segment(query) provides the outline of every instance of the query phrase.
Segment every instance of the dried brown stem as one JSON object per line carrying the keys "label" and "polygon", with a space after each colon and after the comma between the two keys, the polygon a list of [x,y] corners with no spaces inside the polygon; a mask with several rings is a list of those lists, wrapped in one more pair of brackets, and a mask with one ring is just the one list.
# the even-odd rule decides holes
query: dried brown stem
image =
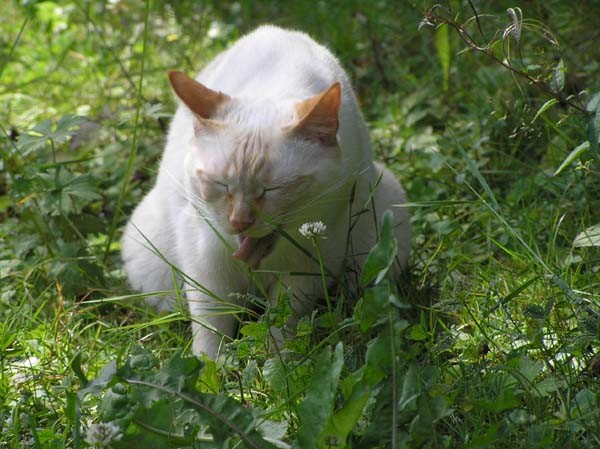
{"label": "dried brown stem", "polygon": [[[562,103],[571,107],[581,113],[587,113],[585,107],[570,100],[560,93],[552,90],[547,82],[533,77],[527,73],[515,67],[509,63],[497,57],[493,52],[489,43],[485,46],[481,46],[477,44],[472,36],[463,25],[451,18],[445,18],[433,11],[437,8],[433,8],[422,15],[430,22],[437,24],[445,24],[455,29],[464,43],[472,50],[482,53],[495,62],[516,75],[539,87],[547,93]],[[469,1],[479,32],[483,35],[479,19],[479,15],[471,1]]]}

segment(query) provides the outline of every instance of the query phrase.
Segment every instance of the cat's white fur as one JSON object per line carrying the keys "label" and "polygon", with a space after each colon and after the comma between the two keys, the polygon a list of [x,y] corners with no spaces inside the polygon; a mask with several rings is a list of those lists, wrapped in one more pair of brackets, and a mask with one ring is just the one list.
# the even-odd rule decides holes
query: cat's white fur
{"label": "cat's white fur", "polygon": [[[256,225],[258,238],[277,224],[309,252],[314,254],[313,244],[297,231],[304,222],[321,221],[327,226],[325,239],[318,241],[325,265],[338,277],[346,266],[362,266],[366,255],[377,240],[378,222],[387,208],[393,210],[400,265],[405,265],[409,253],[410,227],[406,209],[392,206],[405,202],[405,192],[392,174],[383,166],[373,163],[370,139],[347,75],[332,54],[305,34],[272,26],[263,26],[238,41],[209,64],[195,79],[210,89],[223,92],[233,99],[217,118],[228,124],[226,129],[209,132],[201,127],[185,105],[180,105],[171,124],[156,184],[134,211],[124,233],[122,253],[129,282],[133,288],[145,292],[173,290],[177,284],[185,292],[192,319],[194,353],[217,357],[224,335],[233,336],[237,320],[227,309],[227,302],[235,303],[238,296],[232,294],[253,291],[248,268],[231,255],[239,243],[217,205],[205,200],[199,187],[198,169],[209,172],[229,163],[240,139],[244,140],[248,152],[257,151],[268,142],[275,175],[295,179],[303,176],[310,182],[299,185],[297,195],[292,194],[294,207],[275,217],[275,223]],[[279,237],[271,253],[260,262],[260,270],[254,274],[273,301],[284,284],[293,292],[292,307],[297,317],[310,311],[315,297],[324,296],[319,276],[296,276],[288,273],[318,273],[318,266],[287,240]],[[337,153],[306,140],[289,140],[282,130],[298,119],[295,105],[324,91],[337,82],[341,83]],[[173,300],[163,294],[148,300],[160,310],[172,309]],[[349,221],[356,221],[349,246],[347,240]],[[272,202],[284,201],[274,191]],[[241,182],[228,188],[247,189]],[[349,199],[354,185],[355,191],[352,205]],[[365,205],[368,211],[354,217]],[[370,191],[376,186],[375,194],[370,201]]]}

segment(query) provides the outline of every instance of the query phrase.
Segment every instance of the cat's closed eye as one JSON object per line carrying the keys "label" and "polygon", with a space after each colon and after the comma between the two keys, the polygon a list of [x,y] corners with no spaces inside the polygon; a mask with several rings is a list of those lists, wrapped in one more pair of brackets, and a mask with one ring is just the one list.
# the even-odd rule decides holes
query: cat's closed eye
{"label": "cat's closed eye", "polygon": [[262,199],[274,193],[278,190],[279,190],[283,189],[284,185],[277,185],[275,186],[263,187],[259,193],[257,197],[258,199]]}
{"label": "cat's closed eye", "polygon": [[228,184],[224,182],[216,181],[212,181],[218,188],[220,190],[224,191],[224,192],[229,194],[230,192],[230,188]]}

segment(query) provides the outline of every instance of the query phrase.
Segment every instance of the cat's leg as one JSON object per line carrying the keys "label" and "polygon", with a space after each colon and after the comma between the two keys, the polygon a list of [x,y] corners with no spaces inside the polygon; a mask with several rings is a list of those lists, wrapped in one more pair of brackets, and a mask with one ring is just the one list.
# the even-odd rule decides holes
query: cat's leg
{"label": "cat's leg", "polygon": [[380,221],[386,209],[393,211],[394,235],[397,241],[398,247],[397,259],[401,267],[405,267],[407,263],[410,251],[411,230],[410,219],[407,207],[398,207],[407,202],[406,194],[403,188],[391,171],[387,169],[384,165],[377,163],[375,168],[379,174],[383,171],[380,183],[375,193],[375,207]]}
{"label": "cat's leg", "polygon": [[[170,264],[174,264],[176,260],[174,234],[168,222],[167,210],[156,187],[148,193],[134,211],[125,229],[121,245],[122,255],[129,283],[134,289],[146,293],[174,290],[177,279]],[[171,310],[175,304],[174,295],[159,295],[146,298],[147,302],[159,311]]]}
{"label": "cat's leg", "polygon": [[185,213],[183,215],[188,222],[181,221],[178,231],[178,252],[182,262],[181,267],[185,281],[185,292],[192,322],[193,343],[192,348],[195,355],[205,354],[214,360],[218,355],[223,344],[234,337],[238,322],[237,315],[241,310],[236,294],[245,294],[248,289],[248,277],[242,265],[231,256],[232,252],[207,224]]}
{"label": "cat's leg", "polygon": [[[355,255],[356,269],[362,269],[367,255],[377,242],[379,237],[378,233],[381,228],[381,222],[385,211],[390,210],[393,214],[394,236],[397,241],[398,247],[397,260],[401,268],[405,267],[409,256],[411,233],[410,219],[407,208],[398,206],[406,203],[406,195],[401,185],[392,173],[381,164],[376,163],[370,176],[370,182],[363,184],[362,192],[356,196],[368,198],[370,194],[370,186],[375,185],[378,178],[380,180],[368,206],[368,211],[360,216],[352,231],[352,251]],[[361,198],[358,204],[364,204]]]}

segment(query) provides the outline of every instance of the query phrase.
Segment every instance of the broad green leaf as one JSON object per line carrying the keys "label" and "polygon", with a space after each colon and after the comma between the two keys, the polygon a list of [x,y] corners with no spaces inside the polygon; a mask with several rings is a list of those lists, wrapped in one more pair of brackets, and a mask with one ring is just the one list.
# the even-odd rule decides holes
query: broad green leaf
{"label": "broad green leaf", "polygon": [[374,325],[382,320],[387,320],[387,313],[390,308],[390,287],[388,282],[383,282],[378,285],[369,288],[365,291],[362,299],[355,310],[355,318],[358,322],[362,332],[365,332],[372,328]]}
{"label": "broad green leaf", "polygon": [[574,149],[565,159],[561,164],[557,170],[555,171],[554,176],[558,175],[561,172],[584,152],[590,148],[590,144],[589,141],[585,141]]}
{"label": "broad green leaf", "polygon": [[402,383],[402,389],[399,401],[398,402],[398,411],[415,410],[416,408],[416,401],[421,393],[416,365],[411,364],[405,374]]}
{"label": "broad green leaf", "polygon": [[426,340],[429,336],[425,328],[421,323],[417,323],[409,328],[407,332],[407,338],[411,340],[418,341]]}
{"label": "broad green leaf", "polygon": [[283,394],[287,388],[287,373],[283,362],[279,357],[269,359],[264,363],[263,370],[263,375],[271,389],[277,394]]}
{"label": "broad green leaf", "polygon": [[108,387],[114,380],[117,373],[117,366],[116,361],[112,361],[106,365],[102,368],[98,377],[90,382],[83,388],[79,390],[78,395],[80,399],[83,399],[86,395],[91,394],[97,394]]}
{"label": "broad green leaf", "polygon": [[325,448],[329,447],[335,442],[337,448],[342,449],[347,447],[347,439],[349,434],[355,427],[370,396],[370,391],[365,388],[361,388],[351,397],[344,403],[342,407],[331,416],[319,440],[318,446]]}
{"label": "broad green leaf", "polygon": [[16,259],[10,259],[6,260],[0,260],[0,279],[7,277],[18,267],[21,262],[20,260]]}
{"label": "broad green leaf", "polygon": [[437,54],[441,67],[443,84],[442,85],[444,91],[447,91],[449,87],[449,81],[450,69],[451,55],[450,38],[447,24],[442,24],[437,29],[435,35],[435,43]]}
{"label": "broad green leaf", "polygon": [[379,283],[388,272],[393,263],[398,250],[396,241],[393,234],[393,215],[391,211],[387,210],[384,214],[381,229],[379,242],[375,246],[370,252],[365,263],[361,276],[360,282],[362,286],[365,286],[375,280],[375,284]]}
{"label": "broad green leaf", "polygon": [[392,360],[390,346],[391,348],[391,342],[389,332],[382,332],[382,334],[367,343],[366,366],[363,376],[363,382],[370,386],[374,386],[390,374]]}
{"label": "broad green leaf", "polygon": [[593,393],[592,391],[587,388],[583,388],[577,393],[575,397],[572,401],[572,409],[576,411],[583,416],[587,414],[592,418],[592,411],[597,408],[597,393]]}
{"label": "broad green leaf", "polygon": [[497,442],[498,424],[491,424],[482,434],[480,429],[472,435],[470,443],[467,447],[469,449],[477,449],[494,448],[493,443]]}
{"label": "broad green leaf", "polygon": [[558,93],[564,90],[565,80],[566,67],[563,59],[560,59],[553,71],[551,76],[550,83],[550,87],[554,93]]}
{"label": "broad green leaf", "polygon": [[536,383],[534,388],[532,389],[532,393],[544,397],[548,396],[565,387],[565,382],[556,378],[552,376],[541,380],[540,382]]}
{"label": "broad green leaf", "polygon": [[593,124],[596,130],[600,129],[600,92],[597,92],[590,100],[586,106],[586,110],[590,113]]}
{"label": "broad green leaf", "polygon": [[591,151],[597,157],[599,136],[596,120],[596,116],[590,116],[588,122],[587,136]]}
{"label": "broad green leaf", "polygon": [[329,346],[320,354],[305,398],[298,408],[298,416],[301,424],[295,441],[292,447],[296,449],[314,449],[328,446],[317,446],[317,442],[325,440],[328,435],[322,434],[332,414],[337,387],[343,363],[343,349],[342,344],[338,343],[333,354]]}
{"label": "broad green leaf", "polygon": [[525,356],[520,358],[517,367],[517,373],[515,373],[519,381],[525,380],[530,383],[532,383],[536,377],[540,374],[543,369],[544,365],[542,362],[533,360],[530,358]]}
{"label": "broad green leaf", "polygon": [[589,247],[591,246],[596,247],[600,246],[600,224],[596,224],[588,228],[576,236],[573,242],[573,247]]}
{"label": "broad green leaf", "polygon": [[597,93],[593,95],[586,106],[586,111],[596,113],[600,112],[600,92],[597,92]]}
{"label": "broad green leaf", "polygon": [[495,413],[500,413],[507,410],[517,407],[520,403],[519,398],[518,400],[513,389],[507,389],[501,391],[497,396],[492,399],[488,399],[483,401],[478,401],[478,403],[483,409],[491,411]]}
{"label": "broad green leaf", "polygon": [[436,422],[451,413],[443,397],[437,396],[431,396],[424,394],[418,398],[416,410],[418,414],[412,421],[408,432],[412,435],[426,435],[430,433]]}

